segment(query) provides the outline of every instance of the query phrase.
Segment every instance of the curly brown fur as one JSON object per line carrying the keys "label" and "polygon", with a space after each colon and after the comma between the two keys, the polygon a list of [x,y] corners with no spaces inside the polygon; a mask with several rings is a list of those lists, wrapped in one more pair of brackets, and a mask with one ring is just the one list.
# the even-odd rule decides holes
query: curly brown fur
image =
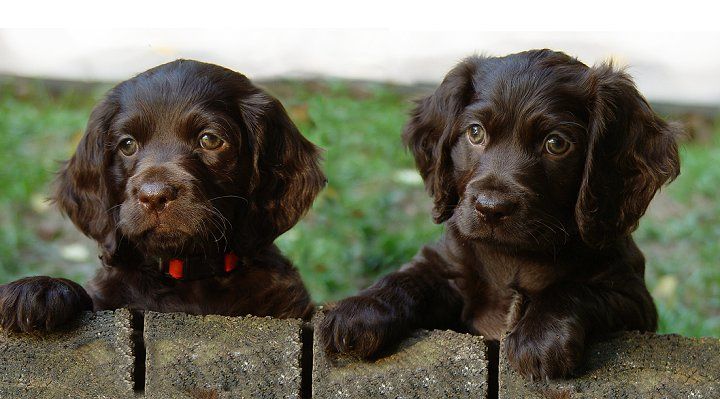
{"label": "curly brown fur", "polygon": [[636,89],[628,75],[608,64],[590,67],[562,53],[538,49],[504,57],[469,57],[453,69],[433,94],[418,102],[402,135],[434,201],[434,221],[445,224],[445,235],[435,244],[424,246],[412,261],[358,295],[341,301],[328,313],[321,327],[322,341],[329,352],[352,352],[368,358],[377,355],[417,328],[443,328],[457,326],[497,341],[505,335],[509,363],[526,377],[539,378],[568,376],[576,370],[588,341],[616,331],[629,330],[655,331],[657,324],[657,312],[644,283],[644,257],[630,236],[658,188],[678,175],[677,128],[659,118]]}

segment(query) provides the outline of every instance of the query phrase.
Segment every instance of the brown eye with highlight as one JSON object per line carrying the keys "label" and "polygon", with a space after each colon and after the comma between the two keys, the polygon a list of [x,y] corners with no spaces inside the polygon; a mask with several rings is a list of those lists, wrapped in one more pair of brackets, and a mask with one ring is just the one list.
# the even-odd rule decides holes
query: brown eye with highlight
{"label": "brown eye with highlight", "polygon": [[571,142],[566,139],[562,136],[558,134],[551,134],[546,137],[544,144],[544,151],[550,154],[555,156],[559,156],[563,155],[569,151],[571,147]]}
{"label": "brown eye with highlight", "polygon": [[467,129],[467,136],[470,142],[474,145],[480,145],[484,143],[486,137],[486,133],[482,126],[478,124],[471,124]]}
{"label": "brown eye with highlight", "polygon": [[122,154],[126,156],[131,156],[137,151],[138,147],[137,141],[135,139],[131,138],[126,138],[121,141],[119,145],[119,149]]}
{"label": "brown eye with highlight", "polygon": [[205,133],[201,135],[199,141],[200,145],[203,149],[210,150],[215,150],[219,148],[224,144],[224,140],[222,140],[219,136],[209,133]]}

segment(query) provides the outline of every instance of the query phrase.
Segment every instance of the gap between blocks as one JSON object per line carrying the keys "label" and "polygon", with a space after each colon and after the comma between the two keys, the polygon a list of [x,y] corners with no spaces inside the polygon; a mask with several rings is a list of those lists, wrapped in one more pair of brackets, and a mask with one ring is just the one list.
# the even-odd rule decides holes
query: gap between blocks
{"label": "gap between blocks", "polygon": [[[145,391],[146,371],[146,349],[144,331],[145,311],[133,310],[131,314],[131,321],[134,364],[132,377],[133,381],[133,389],[137,397],[142,397]],[[301,386],[300,398],[305,399],[312,399],[313,361],[314,327],[312,322],[303,322],[301,332],[301,356],[300,360]],[[499,343],[492,341],[484,341],[488,375],[486,399],[498,399],[499,393]]]}

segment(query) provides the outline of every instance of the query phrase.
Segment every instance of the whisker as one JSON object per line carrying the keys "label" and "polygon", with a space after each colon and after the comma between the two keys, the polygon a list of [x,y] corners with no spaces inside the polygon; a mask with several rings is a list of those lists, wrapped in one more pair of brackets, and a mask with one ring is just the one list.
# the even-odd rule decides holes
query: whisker
{"label": "whisker", "polygon": [[116,208],[120,207],[121,205],[122,207],[122,203],[115,205],[107,209],[106,212],[108,213],[115,209]]}
{"label": "whisker", "polygon": [[222,195],[224,196],[213,197],[215,198],[211,198],[207,201],[212,201],[225,198],[233,198],[240,199],[244,200],[246,203],[249,203],[248,199],[244,197],[236,195]]}

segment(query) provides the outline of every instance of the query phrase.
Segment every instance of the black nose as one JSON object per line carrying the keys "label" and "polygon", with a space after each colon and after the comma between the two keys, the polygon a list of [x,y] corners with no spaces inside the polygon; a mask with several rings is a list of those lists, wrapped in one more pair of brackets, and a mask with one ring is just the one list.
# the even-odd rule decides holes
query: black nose
{"label": "black nose", "polygon": [[475,209],[484,221],[491,224],[495,224],[511,216],[517,210],[517,202],[498,196],[479,194],[475,203]]}
{"label": "black nose", "polygon": [[177,190],[169,184],[158,182],[142,183],[138,190],[137,195],[139,202],[147,209],[151,211],[159,212],[165,209],[168,203],[177,198]]}

